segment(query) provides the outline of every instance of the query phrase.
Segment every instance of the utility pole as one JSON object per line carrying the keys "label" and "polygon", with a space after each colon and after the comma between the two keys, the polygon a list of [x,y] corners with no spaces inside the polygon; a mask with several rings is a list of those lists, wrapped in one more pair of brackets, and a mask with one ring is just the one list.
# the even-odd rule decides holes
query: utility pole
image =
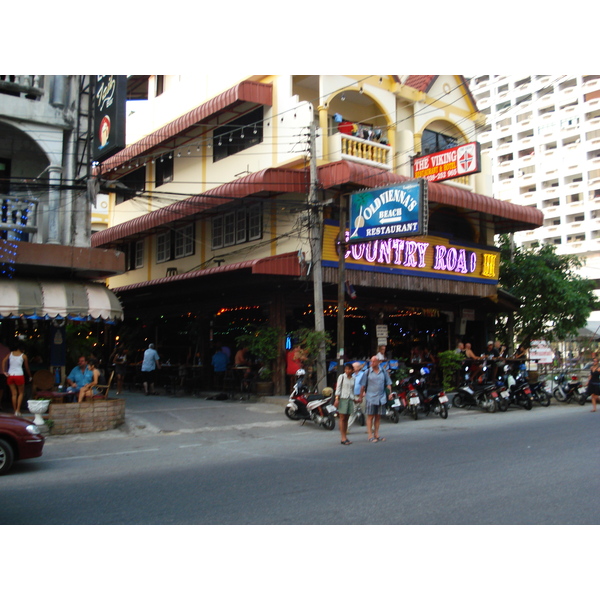
{"label": "utility pole", "polygon": [[[323,292],[322,265],[322,250],[323,208],[317,197],[316,127],[313,119],[310,125],[310,181],[309,198],[311,255],[313,279],[315,332],[325,332],[324,317]],[[320,391],[326,384],[326,357],[325,344],[321,343],[317,364],[317,387]]]}
{"label": "utility pole", "polygon": [[345,259],[346,243],[345,238],[346,214],[346,197],[342,194],[339,199],[339,204],[340,208],[339,219],[340,224],[339,231],[339,237],[338,278],[338,296],[337,319],[337,340],[338,362],[337,369],[338,375],[342,374],[344,370],[345,340],[345,328],[344,324],[345,310]]}

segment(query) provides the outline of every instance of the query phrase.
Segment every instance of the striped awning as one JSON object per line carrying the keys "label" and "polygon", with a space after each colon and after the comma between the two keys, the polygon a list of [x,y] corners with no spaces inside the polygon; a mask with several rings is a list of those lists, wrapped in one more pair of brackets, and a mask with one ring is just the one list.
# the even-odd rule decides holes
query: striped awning
{"label": "striped awning", "polygon": [[0,282],[0,318],[20,317],[44,319],[65,318],[76,320],[101,319],[110,321],[123,319],[123,309],[115,294],[103,284],[84,281],[47,280],[15,278]]}

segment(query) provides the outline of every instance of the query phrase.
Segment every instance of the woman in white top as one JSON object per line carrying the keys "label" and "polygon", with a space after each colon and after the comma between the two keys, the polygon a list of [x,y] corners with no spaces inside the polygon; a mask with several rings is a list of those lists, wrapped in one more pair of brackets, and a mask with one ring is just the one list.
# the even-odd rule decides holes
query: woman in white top
{"label": "woman in white top", "polygon": [[341,434],[341,445],[349,445],[352,443],[347,438],[347,429],[349,416],[352,412],[355,399],[354,390],[354,376],[353,378],[354,369],[351,364],[346,364],[344,368],[344,373],[339,376],[337,381],[335,393],[335,399],[334,406],[338,409],[339,417],[339,426]]}
{"label": "woman in white top", "polygon": [[21,416],[21,405],[24,397],[25,373],[27,373],[28,381],[32,380],[27,357],[22,351],[21,346],[15,345],[12,350],[4,359],[2,363],[2,372],[7,376],[7,384],[11,392],[11,396],[14,413],[17,416]]}

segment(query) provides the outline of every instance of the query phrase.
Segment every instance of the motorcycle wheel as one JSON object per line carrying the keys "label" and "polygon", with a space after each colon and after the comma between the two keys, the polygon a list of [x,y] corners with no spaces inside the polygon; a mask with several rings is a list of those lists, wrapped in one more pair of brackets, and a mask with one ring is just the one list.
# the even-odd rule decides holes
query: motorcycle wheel
{"label": "motorcycle wheel", "polygon": [[555,389],[553,393],[554,398],[558,401],[561,402],[565,402],[566,399],[562,393],[557,389]]}
{"label": "motorcycle wheel", "polygon": [[331,416],[329,415],[323,420],[322,425],[326,430],[330,431],[334,429],[335,427],[335,419]]}
{"label": "motorcycle wheel", "polygon": [[539,393],[539,401],[540,405],[544,407],[548,407],[550,404],[551,400],[551,396],[548,392],[544,391],[543,391]]}
{"label": "motorcycle wheel", "polygon": [[527,396],[526,396],[519,399],[519,405],[525,409],[526,410],[531,410],[532,408],[532,399]]}
{"label": "motorcycle wheel", "polygon": [[459,390],[452,400],[453,406],[454,406],[458,408],[465,408],[466,404],[465,398]]}
{"label": "motorcycle wheel", "polygon": [[416,406],[413,406],[411,409],[411,415],[414,421],[418,419],[418,411]]}
{"label": "motorcycle wheel", "polygon": [[295,421],[300,419],[300,418],[295,410],[294,412],[290,407],[286,407],[284,412],[286,416],[290,419]]}
{"label": "motorcycle wheel", "polygon": [[508,399],[502,397],[499,401],[498,406],[499,411],[502,412],[506,412],[508,409],[510,403]]}
{"label": "motorcycle wheel", "polygon": [[393,423],[397,424],[399,421],[399,414],[394,410],[393,410],[390,415],[390,421]]}
{"label": "motorcycle wheel", "polygon": [[497,410],[497,404],[495,400],[486,398],[489,403],[488,407],[487,408],[487,412],[491,413],[495,413]]}
{"label": "motorcycle wheel", "polygon": [[586,402],[587,399],[586,396],[577,392],[574,395],[575,400],[581,405],[583,406]]}
{"label": "motorcycle wheel", "polygon": [[444,404],[440,406],[440,410],[439,414],[442,419],[447,419],[448,415],[448,409],[446,405]]}

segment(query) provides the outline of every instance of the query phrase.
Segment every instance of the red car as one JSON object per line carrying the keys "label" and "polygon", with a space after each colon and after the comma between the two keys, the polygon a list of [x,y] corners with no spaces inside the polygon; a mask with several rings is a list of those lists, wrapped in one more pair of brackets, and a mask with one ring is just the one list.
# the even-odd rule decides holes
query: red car
{"label": "red car", "polygon": [[6,474],[10,469],[15,461],[33,458],[41,456],[45,439],[41,434],[39,428],[30,421],[26,419],[8,414],[0,413],[0,475]]}

